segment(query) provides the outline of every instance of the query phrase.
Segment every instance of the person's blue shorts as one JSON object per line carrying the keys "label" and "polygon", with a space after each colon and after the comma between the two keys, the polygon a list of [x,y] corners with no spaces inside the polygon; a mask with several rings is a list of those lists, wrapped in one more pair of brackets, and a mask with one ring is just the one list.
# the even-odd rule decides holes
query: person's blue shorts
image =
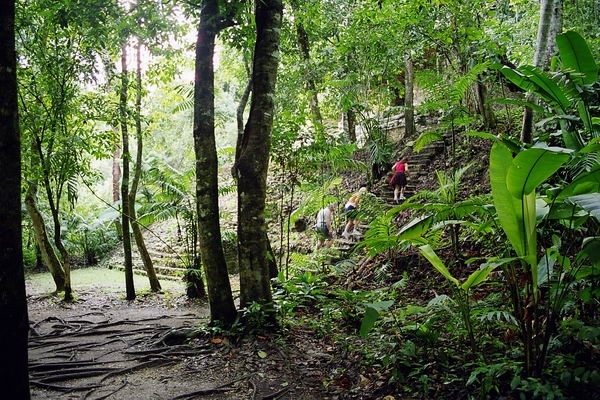
{"label": "person's blue shorts", "polygon": [[347,218],[354,219],[357,217],[358,211],[356,207],[352,206],[349,206],[345,207],[344,211],[347,217]]}

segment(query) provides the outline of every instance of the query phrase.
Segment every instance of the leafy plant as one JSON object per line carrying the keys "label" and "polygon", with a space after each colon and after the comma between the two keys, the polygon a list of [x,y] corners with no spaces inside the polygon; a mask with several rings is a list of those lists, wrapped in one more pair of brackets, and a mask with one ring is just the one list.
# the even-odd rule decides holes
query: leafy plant
{"label": "leafy plant", "polygon": [[[569,230],[577,229],[590,216],[598,220],[600,203],[599,186],[597,175],[597,164],[583,168],[581,160],[598,151],[598,135],[597,122],[590,115],[590,105],[585,93],[591,91],[598,75],[598,69],[584,40],[576,32],[568,32],[559,36],[557,40],[562,70],[554,76],[527,65],[515,70],[506,67],[501,69],[505,76],[524,89],[532,91],[543,99],[549,107],[550,120],[557,120],[561,128],[562,138],[568,149],[550,147],[539,144],[524,150],[513,144],[495,142],[490,158],[490,173],[494,202],[500,223],[519,259],[520,270],[513,262],[505,264],[516,319],[520,322],[522,336],[525,348],[525,371],[528,377],[536,377],[540,375],[546,358],[549,339],[553,332],[552,323],[556,318],[567,295],[568,283],[561,279],[553,283],[552,301],[540,298],[539,286],[549,282],[559,269],[574,278],[577,270],[585,265],[581,257],[577,257],[579,267],[573,266],[562,252],[560,241],[545,252],[543,257],[539,259],[538,230],[542,221],[546,221],[546,229],[551,226],[550,221],[556,221]],[[537,195],[536,190],[547,178],[556,177],[556,172],[569,161],[570,166],[580,164],[572,181],[552,191],[546,199]],[[523,281],[521,272],[530,276]]]}
{"label": "leafy plant", "polygon": [[532,92],[545,101],[549,107],[549,111],[534,104],[528,104],[531,108],[550,116],[545,122],[558,121],[564,144],[567,148],[578,151],[582,149],[591,138],[599,136],[599,118],[593,118],[590,111],[592,98],[590,94],[597,90],[593,86],[598,78],[598,66],[586,42],[577,32],[568,31],[557,36],[557,44],[559,52],[558,66],[562,68],[553,75],[533,66],[524,66],[517,68],[512,68],[504,66],[499,69],[505,77],[524,90]]}
{"label": "leafy plant", "polygon": [[433,266],[439,272],[448,280],[453,283],[456,290],[459,308],[464,322],[473,351],[477,353],[477,348],[473,326],[471,321],[470,290],[487,279],[493,268],[488,265],[476,270],[470,274],[468,278],[462,283],[452,275],[443,262],[438,256],[430,245],[425,245],[418,248],[420,252]]}

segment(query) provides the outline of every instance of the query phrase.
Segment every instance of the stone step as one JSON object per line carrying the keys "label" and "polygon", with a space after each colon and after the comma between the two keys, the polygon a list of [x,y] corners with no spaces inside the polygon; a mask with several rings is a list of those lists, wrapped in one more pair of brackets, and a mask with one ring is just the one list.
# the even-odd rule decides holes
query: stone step
{"label": "stone step", "polygon": [[[180,280],[183,278],[180,276],[166,275],[157,273],[156,275],[159,280]],[[133,267],[133,273],[137,275],[147,276],[147,272],[143,269]],[[124,272],[125,268],[121,265],[119,266],[112,266],[109,268],[118,270]]]}

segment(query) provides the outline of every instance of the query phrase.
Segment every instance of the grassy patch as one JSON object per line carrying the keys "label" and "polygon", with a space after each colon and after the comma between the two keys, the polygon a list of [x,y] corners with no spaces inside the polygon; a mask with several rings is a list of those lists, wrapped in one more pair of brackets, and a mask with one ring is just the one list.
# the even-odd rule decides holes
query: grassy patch
{"label": "grassy patch", "polygon": [[[87,291],[102,291],[108,293],[125,292],[125,277],[124,272],[113,269],[101,268],[83,268],[71,271],[71,285],[74,291],[84,290]],[[55,288],[54,282],[50,273],[43,273],[27,274],[26,277],[28,295],[40,294],[53,292]],[[181,281],[165,280],[161,280],[161,285],[164,291],[185,292],[185,283]],[[147,277],[140,275],[134,274],[134,284],[136,291],[150,290],[149,282]]]}

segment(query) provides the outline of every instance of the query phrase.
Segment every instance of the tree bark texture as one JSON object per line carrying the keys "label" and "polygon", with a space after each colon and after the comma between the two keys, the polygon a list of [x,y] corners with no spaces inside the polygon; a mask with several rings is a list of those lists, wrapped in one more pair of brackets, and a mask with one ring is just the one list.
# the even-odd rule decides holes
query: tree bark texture
{"label": "tree bark texture", "polygon": [[237,312],[233,300],[223,247],[220,226],[218,196],[218,160],[216,148],[214,125],[214,69],[213,65],[215,38],[219,30],[220,15],[217,0],[204,0],[196,45],[193,136],[196,160],[196,201],[201,259],[206,275],[212,323],[219,322],[228,327],[236,320]]}
{"label": "tree bark texture", "polygon": [[127,47],[123,45],[121,51],[121,85],[120,92],[119,111],[122,141],[122,172],[121,191],[122,207],[121,222],[123,234],[124,265],[125,273],[126,295],[126,300],[132,300],[136,298],[133,274],[133,268],[130,229],[130,210],[128,198],[129,184],[129,165],[130,157],[128,131],[127,124],[128,120],[127,115],[127,100],[129,79],[128,79],[127,56]]}
{"label": "tree bark texture", "polygon": [[14,27],[15,1],[3,1],[0,5],[0,88],[0,163],[0,222],[0,296],[0,386],[4,399],[30,399],[28,369],[27,341],[29,326],[25,288],[22,249],[21,206],[21,175],[20,138],[18,126],[15,39]]}
{"label": "tree bark texture", "polygon": [[149,281],[151,291],[156,292],[161,291],[161,286],[159,281],[151,258],[146,246],[140,225],[137,219],[137,215],[135,207],[138,186],[141,178],[143,154],[143,139],[141,123],[141,96],[142,81],[141,72],[141,45],[139,41],[136,46],[136,97],[135,106],[136,112],[135,117],[137,150],[136,157],[136,162],[134,168],[134,175],[132,180],[128,198],[131,229]]}
{"label": "tree bark texture", "polygon": [[488,101],[487,88],[483,80],[483,75],[480,75],[476,85],[476,95],[477,107],[481,116],[482,116],[486,129],[493,130],[496,126],[496,118],[493,109]]}
{"label": "tree bark texture", "polygon": [[119,145],[115,143],[115,147],[113,152],[112,173],[112,186],[113,202],[115,203],[120,200],[120,187],[119,189],[121,174],[120,160],[121,154],[121,150]]}
{"label": "tree bark texture", "polygon": [[279,43],[282,14],[282,2],[278,0],[264,0],[256,3],[255,13],[257,36],[254,55],[253,72],[253,93],[249,118],[244,131],[242,150],[237,165],[238,187],[238,225],[240,284],[240,303],[243,308],[254,302],[265,304],[273,303],[269,277],[268,245],[267,230],[265,218],[266,181],[269,163],[271,132],[273,121],[275,89],[279,59]]}
{"label": "tree bark texture", "polygon": [[356,143],[357,139],[356,132],[356,113],[355,111],[352,107],[347,110],[346,114],[347,124],[347,130],[349,139],[351,143]]}
{"label": "tree bark texture", "polygon": [[[242,147],[243,143],[244,121],[244,113],[252,91],[252,80],[250,75],[245,89],[240,99],[236,113],[237,131],[236,150],[235,157],[235,161],[234,165],[237,165],[238,159],[241,152]],[[237,179],[234,166],[232,170],[233,179]],[[248,74],[251,75],[251,72],[248,67]]]}

